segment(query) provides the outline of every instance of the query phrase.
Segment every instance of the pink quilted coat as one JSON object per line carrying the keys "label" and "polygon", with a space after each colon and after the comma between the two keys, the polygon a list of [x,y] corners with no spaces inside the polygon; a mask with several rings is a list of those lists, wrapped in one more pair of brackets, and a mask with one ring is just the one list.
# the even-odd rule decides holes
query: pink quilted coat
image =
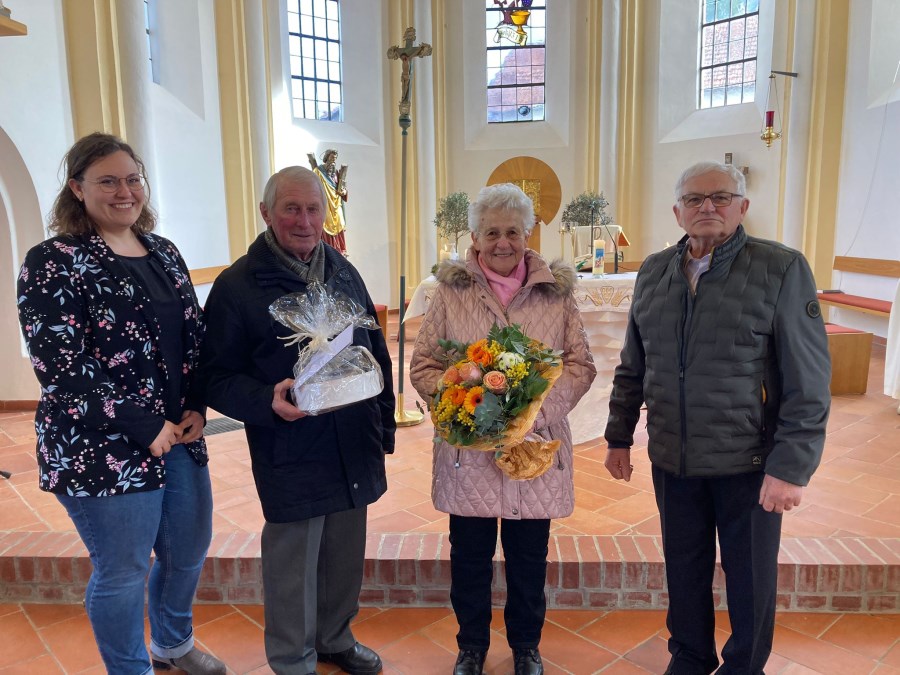
{"label": "pink quilted coat", "polygon": [[432,499],[437,510],[461,516],[496,517],[511,519],[539,519],[564,517],[572,513],[574,506],[573,459],[571,433],[566,416],[589,388],[596,372],[573,292],[576,277],[572,267],[560,261],[549,266],[536,252],[526,249],[525,258],[528,271],[525,284],[513,297],[505,310],[490,288],[476,260],[474,251],[470,251],[467,262],[444,262],[437,273],[439,283],[417,337],[410,365],[411,382],[423,399],[430,402],[444,369],[443,363],[437,359],[439,339],[473,342],[486,336],[493,323],[521,325],[527,335],[563,352],[564,372],[545,400],[535,426],[537,432],[547,438],[562,440],[553,466],[543,476],[527,481],[512,481],[495,466],[491,452],[458,449],[439,439],[434,440]]}

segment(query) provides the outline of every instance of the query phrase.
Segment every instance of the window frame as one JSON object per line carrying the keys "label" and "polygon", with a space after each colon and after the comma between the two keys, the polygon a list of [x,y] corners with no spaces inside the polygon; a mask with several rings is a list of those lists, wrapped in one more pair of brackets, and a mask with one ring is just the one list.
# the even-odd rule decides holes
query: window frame
{"label": "window frame", "polygon": [[[287,69],[288,91],[293,119],[343,123],[345,116],[344,104],[341,11],[339,0],[286,0],[287,20],[285,27],[287,42]],[[311,18],[313,33],[305,33],[303,15]],[[337,38],[329,33],[329,22],[336,23]],[[311,45],[313,56],[304,56],[304,44]],[[316,8],[320,4],[325,10],[324,16],[317,15]],[[328,3],[333,3],[336,18],[332,18]],[[292,16],[296,16],[297,30],[292,30]],[[310,14],[303,13],[303,4],[309,4]],[[312,75],[306,75],[307,62],[312,66]],[[320,70],[323,65],[326,71],[323,78]],[[318,54],[321,44],[324,51],[323,55]],[[323,22],[321,34],[319,30],[319,22]],[[321,114],[323,108],[328,111],[326,115]],[[309,105],[312,109],[312,115],[308,111]],[[294,54],[294,43],[298,52]],[[336,69],[336,78],[332,71]],[[299,65],[299,72],[294,68]]]}

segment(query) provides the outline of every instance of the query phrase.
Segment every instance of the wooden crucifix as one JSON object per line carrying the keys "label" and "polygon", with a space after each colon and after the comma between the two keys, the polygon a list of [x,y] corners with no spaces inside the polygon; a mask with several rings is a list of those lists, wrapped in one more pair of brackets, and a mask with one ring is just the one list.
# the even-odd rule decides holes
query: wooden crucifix
{"label": "wooden crucifix", "polygon": [[400,60],[402,65],[401,80],[401,97],[399,103],[399,124],[401,128],[401,203],[400,244],[401,248],[399,263],[400,271],[398,377],[397,381],[398,385],[395,418],[398,426],[409,426],[421,423],[425,419],[422,412],[404,409],[404,382],[405,312],[407,240],[407,135],[411,122],[411,94],[414,59],[427,57],[433,54],[431,44],[421,43],[415,47],[416,31],[411,26],[403,33],[404,46],[391,46],[387,51],[387,57],[392,60]]}
{"label": "wooden crucifix", "polygon": [[387,58],[394,60],[398,59],[402,62],[401,83],[401,96],[399,104],[400,115],[409,116],[411,104],[411,92],[414,58],[423,58],[432,55],[432,45],[420,42],[419,46],[414,46],[417,31],[412,27],[408,27],[403,35],[404,46],[391,46],[387,52]]}

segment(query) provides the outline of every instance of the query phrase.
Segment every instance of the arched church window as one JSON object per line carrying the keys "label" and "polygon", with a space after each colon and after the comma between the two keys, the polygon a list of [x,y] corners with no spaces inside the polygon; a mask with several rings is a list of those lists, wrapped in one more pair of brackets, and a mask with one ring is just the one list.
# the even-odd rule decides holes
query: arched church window
{"label": "arched church window", "polygon": [[487,123],[541,121],[545,119],[545,51],[546,27],[546,0],[486,0],[487,100]]}
{"label": "arched church window", "polygon": [[297,118],[337,121],[342,121],[341,52],[339,4],[338,0],[287,0],[288,35],[293,115]]}
{"label": "arched church window", "polygon": [[701,21],[700,26],[701,39],[699,99],[698,107],[702,109],[751,102],[755,99],[759,14],[759,0],[700,0]]}

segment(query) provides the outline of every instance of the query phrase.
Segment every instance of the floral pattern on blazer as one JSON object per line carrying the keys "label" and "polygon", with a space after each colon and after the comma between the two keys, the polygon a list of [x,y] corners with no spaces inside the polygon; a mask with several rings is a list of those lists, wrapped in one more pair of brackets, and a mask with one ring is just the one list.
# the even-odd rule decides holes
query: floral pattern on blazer
{"label": "floral pattern on blazer", "polygon": [[[104,496],[158,489],[165,484],[164,458],[153,457],[148,448],[163,427],[168,368],[182,369],[182,407],[205,414],[200,388],[193,383],[203,331],[202,311],[192,287],[187,267],[174,244],[159,235],[140,235],[141,242],[164,268],[184,306],[183,341],[184,355],[181,364],[164,363],[159,343],[162,326],[146,294],[98,234],[80,236],[55,236],[30,249],[17,279],[17,299],[20,324],[41,390],[35,421],[40,486],[42,490],[77,496]],[[186,445],[194,460],[202,466],[208,461],[204,438]]]}

